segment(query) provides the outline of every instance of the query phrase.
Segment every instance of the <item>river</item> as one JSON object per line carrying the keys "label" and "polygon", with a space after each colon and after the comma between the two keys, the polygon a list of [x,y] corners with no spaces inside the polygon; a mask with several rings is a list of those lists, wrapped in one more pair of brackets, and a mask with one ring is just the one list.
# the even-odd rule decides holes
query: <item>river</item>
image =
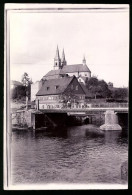
{"label": "river", "polygon": [[121,164],[128,159],[128,141],[127,130],[119,131],[110,131],[102,133],[98,133],[90,129],[90,126],[86,125],[74,127],[69,127],[66,129],[61,129],[58,131],[40,131],[36,132],[32,131],[12,131],[11,152],[11,180],[13,185],[20,184],[33,184],[56,183],[96,183],[123,184],[127,182],[121,179]]}

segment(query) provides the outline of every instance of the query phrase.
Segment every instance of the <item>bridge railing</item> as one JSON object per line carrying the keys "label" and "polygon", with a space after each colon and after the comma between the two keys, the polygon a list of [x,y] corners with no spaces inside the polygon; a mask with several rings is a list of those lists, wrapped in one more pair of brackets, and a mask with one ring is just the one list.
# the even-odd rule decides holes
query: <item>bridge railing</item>
{"label": "bridge railing", "polygon": [[80,109],[85,108],[83,109],[90,108],[128,108],[128,103],[99,103],[101,104],[97,103],[99,104],[89,104],[75,105],[67,106],[66,104],[63,108],[62,106],[61,109],[70,109],[68,108],[75,109]]}
{"label": "bridge railing", "polygon": [[[88,104],[84,103],[86,104],[73,104],[69,106],[67,105],[60,105],[57,107],[53,106],[55,105],[49,106],[46,108],[43,109],[49,109],[47,110],[52,109],[56,109],[56,110],[60,109],[64,110],[62,109],[70,109],[68,108],[73,109],[80,109],[95,108],[128,108],[128,103],[86,103]],[[35,107],[31,107],[31,108],[36,109],[36,104]]]}
{"label": "bridge railing", "polygon": [[123,108],[124,107],[128,107],[128,103],[99,103],[101,104],[97,103],[99,104],[91,104],[92,109],[93,108],[98,108],[96,107],[101,108],[111,108],[118,107]]}

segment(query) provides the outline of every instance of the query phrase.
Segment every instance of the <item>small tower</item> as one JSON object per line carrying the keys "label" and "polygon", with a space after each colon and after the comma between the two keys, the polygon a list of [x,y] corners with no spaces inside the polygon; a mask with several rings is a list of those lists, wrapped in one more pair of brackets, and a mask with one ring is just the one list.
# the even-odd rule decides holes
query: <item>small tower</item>
{"label": "small tower", "polygon": [[61,68],[61,59],[60,59],[58,46],[57,45],[56,55],[54,59],[54,70],[57,70]]}
{"label": "small tower", "polygon": [[61,66],[63,69],[63,66],[67,65],[67,63],[65,59],[65,56],[64,49],[63,49],[61,61]]}
{"label": "small tower", "polygon": [[82,62],[83,62],[83,65],[86,65],[86,62],[85,55]]}

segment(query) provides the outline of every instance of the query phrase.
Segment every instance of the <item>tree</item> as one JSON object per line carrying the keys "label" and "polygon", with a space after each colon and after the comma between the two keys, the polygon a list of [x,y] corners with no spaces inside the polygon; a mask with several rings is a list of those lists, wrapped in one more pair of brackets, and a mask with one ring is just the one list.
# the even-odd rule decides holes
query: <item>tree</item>
{"label": "tree", "polygon": [[122,100],[126,100],[128,97],[128,88],[118,88],[114,90],[112,94],[113,98],[117,100],[118,99]]}
{"label": "tree", "polygon": [[29,76],[28,73],[25,72],[22,76],[22,80],[21,80],[23,84],[24,87],[25,85],[25,89],[26,95],[29,99],[30,97],[31,91],[31,87],[32,81]]}
{"label": "tree", "polygon": [[96,99],[97,94],[99,90],[98,83],[98,81],[97,77],[91,77],[88,81],[87,79],[86,85],[87,89],[94,95],[95,99]]}
{"label": "tree", "polygon": [[72,107],[71,106],[71,104],[74,103],[78,104],[78,96],[74,93],[76,92],[75,89],[71,89],[70,86],[64,93],[60,95],[60,102],[63,103],[64,108],[66,106]]}
{"label": "tree", "polygon": [[103,80],[99,80],[98,83],[99,90],[98,91],[103,98],[110,97],[111,96],[111,92],[108,87],[108,84]]}
{"label": "tree", "polygon": [[19,85],[15,87],[11,90],[11,96],[13,100],[18,99],[22,99],[26,96],[25,87],[26,86]]}
{"label": "tree", "polygon": [[94,95],[94,96],[96,100],[97,95],[104,98],[109,97],[111,94],[111,92],[108,88],[108,84],[103,80],[98,80],[97,77],[92,77],[86,82],[86,86],[89,91]]}
{"label": "tree", "polygon": [[27,87],[30,83],[30,79],[31,80],[28,75],[29,74],[25,72],[22,76],[22,81],[23,85]]}

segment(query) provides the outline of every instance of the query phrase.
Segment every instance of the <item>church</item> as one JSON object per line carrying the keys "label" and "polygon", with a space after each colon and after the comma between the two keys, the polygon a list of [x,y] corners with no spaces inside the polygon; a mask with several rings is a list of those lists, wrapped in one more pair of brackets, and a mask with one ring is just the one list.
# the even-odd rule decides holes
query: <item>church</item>
{"label": "church", "polygon": [[44,77],[43,75],[43,79],[49,80],[50,79],[58,78],[66,76],[73,76],[73,75],[77,77],[78,79],[78,81],[85,83],[86,78],[90,78],[91,76],[91,72],[86,64],[86,60],[84,56],[84,59],[83,57],[82,64],[79,64],[67,65],[67,62],[65,57],[64,48],[62,54],[62,58],[60,58],[58,46],[57,47],[56,54],[54,59],[54,63],[53,70],[49,71]]}
{"label": "church", "polygon": [[84,59],[83,57],[82,64],[78,64],[68,65],[65,56],[64,48],[63,50],[61,59],[60,56],[58,47],[57,45],[56,54],[54,60],[53,69],[50,71],[45,75],[43,77],[41,80],[36,82],[31,85],[31,101],[35,101],[33,100],[39,101],[41,108],[41,109],[48,108],[53,108],[55,104],[55,108],[60,107],[60,97],[68,90],[66,89],[71,89],[75,96],[77,96],[78,102],[82,105],[84,104],[85,98],[87,94],[87,91],[85,85],[86,80],[90,78],[91,76],[91,72],[86,64],[86,60],[84,56]]}

